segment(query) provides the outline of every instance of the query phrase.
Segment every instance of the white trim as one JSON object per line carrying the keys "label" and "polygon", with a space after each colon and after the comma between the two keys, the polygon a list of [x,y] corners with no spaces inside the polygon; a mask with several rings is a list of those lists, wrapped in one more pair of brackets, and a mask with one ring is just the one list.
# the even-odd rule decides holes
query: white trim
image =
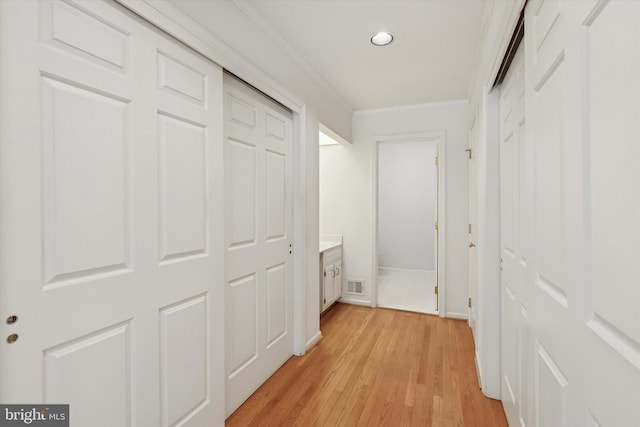
{"label": "white trim", "polygon": [[516,27],[521,11],[524,6],[525,0],[514,0],[512,3],[512,9],[505,16],[501,30],[498,34],[499,40],[493,45],[497,47],[493,52],[494,57],[492,66],[489,69],[488,78],[485,84],[489,92],[492,90],[493,84],[498,73],[504,56],[509,46],[510,41]]}
{"label": "white trim", "polygon": [[438,223],[437,271],[438,299],[438,316],[445,318],[446,299],[446,280],[445,276],[446,270],[445,256],[446,252],[446,174],[446,131],[429,131],[423,132],[375,136],[372,159],[373,178],[372,183],[372,247],[371,296],[370,307],[378,307],[378,292],[377,273],[379,268],[377,255],[378,249],[378,160],[379,143],[396,142],[427,141],[436,143],[437,155],[439,159],[438,176],[439,187],[438,192],[438,213],[436,219]]}
{"label": "white trim", "polygon": [[333,87],[329,85],[313,67],[291,46],[281,34],[277,32],[273,26],[267,22],[251,4],[246,0],[231,0],[248,18],[252,20],[261,31],[283,51],[311,77],[315,80],[322,89],[328,93],[344,108],[351,111],[354,109]]}
{"label": "white trim", "polygon": [[446,316],[440,316],[452,319],[464,320],[468,320],[468,315],[467,313],[447,312],[446,311]]}
{"label": "white trim", "polygon": [[351,299],[347,297],[343,296],[339,299],[339,303],[344,303],[354,305],[362,306],[371,307],[371,303],[370,302],[365,300]]}
{"label": "white trim", "polygon": [[358,115],[377,114],[383,112],[396,112],[404,110],[414,110],[421,107],[429,107],[433,108],[436,107],[462,103],[467,104],[470,102],[466,99],[460,99],[456,100],[452,100],[440,101],[424,103],[391,107],[387,107],[371,109],[363,109],[354,111],[353,115]]}
{"label": "white trim", "polygon": [[[512,35],[518,21],[519,15],[524,5],[525,0],[514,0],[510,2],[501,2],[500,7],[496,9],[496,2],[488,2],[483,12],[483,21],[481,27],[482,38],[479,45],[481,47],[474,62],[475,66],[470,76],[467,93],[467,98],[473,101],[479,88],[486,88],[490,91],[498,72]],[[503,12],[499,10],[504,7]]]}
{"label": "white trim", "polygon": [[306,276],[307,267],[306,262],[307,245],[306,230],[306,163],[305,163],[307,152],[305,140],[307,114],[305,105],[299,114],[293,114],[293,131],[294,135],[293,156],[293,258],[293,326],[293,353],[299,356],[304,355],[308,347],[304,345],[306,334],[306,297],[307,293]]}
{"label": "white trim", "polygon": [[308,351],[318,343],[323,337],[320,331],[319,331],[311,337],[306,343],[305,350],[305,352]]}
{"label": "white trim", "polygon": [[474,361],[476,366],[476,370],[478,381],[479,386],[482,391],[483,388],[483,376],[482,365],[480,362],[479,355],[477,351],[477,349],[474,354]]}
{"label": "white trim", "polygon": [[345,139],[336,133],[332,130],[321,123],[319,123],[319,131],[323,133],[336,141],[340,143],[345,144],[351,145],[351,142]]}
{"label": "white trim", "polygon": [[433,273],[437,272],[435,270],[421,269],[402,268],[396,267],[390,267],[378,266],[378,269],[387,270],[401,271],[412,272],[418,272]]}

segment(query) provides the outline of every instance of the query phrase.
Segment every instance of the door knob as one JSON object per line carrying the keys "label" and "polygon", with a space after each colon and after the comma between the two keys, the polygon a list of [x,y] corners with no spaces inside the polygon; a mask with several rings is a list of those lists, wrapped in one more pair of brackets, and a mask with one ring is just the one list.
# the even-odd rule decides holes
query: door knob
{"label": "door knob", "polygon": [[473,242],[470,242],[469,244],[469,248],[472,248],[476,246]]}

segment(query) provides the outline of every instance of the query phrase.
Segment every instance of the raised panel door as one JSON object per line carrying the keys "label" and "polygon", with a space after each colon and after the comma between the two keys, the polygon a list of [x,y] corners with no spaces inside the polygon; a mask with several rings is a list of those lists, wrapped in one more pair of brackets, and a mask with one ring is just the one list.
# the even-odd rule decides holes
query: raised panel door
{"label": "raised panel door", "polygon": [[[112,2],[14,1],[0,3],[0,45],[2,52],[0,79],[0,169],[4,178],[0,183],[0,316],[18,316],[11,326],[3,321],[0,327],[4,343],[0,348],[0,400],[4,403],[70,403],[73,425],[116,426],[212,425],[223,421],[223,351],[219,343],[223,338],[222,183],[222,70]],[[3,338],[16,333],[19,339],[8,345]]]}
{"label": "raised panel door", "polygon": [[236,78],[226,74],[224,81],[225,164],[226,296],[226,416],[231,414],[240,405],[293,354],[292,318],[293,314],[292,251],[292,170],[293,128],[291,112],[277,104]]}

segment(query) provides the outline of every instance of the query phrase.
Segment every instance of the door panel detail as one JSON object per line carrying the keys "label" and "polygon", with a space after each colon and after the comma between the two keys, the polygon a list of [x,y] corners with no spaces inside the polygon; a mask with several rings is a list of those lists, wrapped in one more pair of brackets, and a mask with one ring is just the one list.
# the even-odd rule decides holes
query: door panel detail
{"label": "door panel detail", "polygon": [[206,127],[160,113],[158,117],[159,127],[159,209],[159,221],[160,261],[174,261],[178,258],[191,257],[195,255],[204,255],[207,250],[207,218],[209,217],[207,203],[207,184]]}
{"label": "door panel detail", "polygon": [[[75,423],[83,425],[109,426],[116,425],[130,426],[134,424],[132,411],[133,387],[131,332],[131,322],[126,322],[73,340],[44,351],[44,388],[45,402],[74,402],[73,418]],[[100,393],[91,393],[96,384],[101,384]],[[103,410],[109,408],[108,412]]]}
{"label": "door panel detail", "polygon": [[203,107],[206,107],[207,80],[207,76],[202,74],[177,60],[160,51],[157,53],[158,69],[158,88],[168,93],[198,104]]}
{"label": "door panel detail", "polygon": [[[124,273],[130,265],[130,252],[132,227],[130,211],[131,179],[130,165],[131,115],[130,102],[95,89],[68,83],[48,76],[42,77],[43,187],[43,204],[45,263],[45,283],[58,285],[86,281],[100,273]],[[92,243],[97,241],[102,243],[98,246]]]}
{"label": "door panel detail", "polygon": [[174,426],[189,416],[192,412],[200,407],[208,398],[208,390],[207,365],[209,341],[206,333],[207,325],[207,313],[206,296],[200,295],[189,300],[160,309],[161,376],[163,426]]}
{"label": "door panel detail", "polygon": [[130,38],[131,34],[115,25],[93,15],[87,11],[75,6],[71,3],[59,2],[42,2],[41,7],[41,27],[42,41],[84,60],[122,74],[127,74],[130,54]]}

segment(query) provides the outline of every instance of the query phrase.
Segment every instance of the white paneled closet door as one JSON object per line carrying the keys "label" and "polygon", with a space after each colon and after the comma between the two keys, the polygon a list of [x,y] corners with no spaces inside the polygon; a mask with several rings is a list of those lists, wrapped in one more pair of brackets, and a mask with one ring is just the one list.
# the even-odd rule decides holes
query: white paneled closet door
{"label": "white paneled closet door", "polygon": [[530,192],[528,186],[531,179],[527,161],[528,156],[525,135],[524,58],[524,47],[520,46],[501,87],[500,100],[500,121],[501,243],[501,365],[501,399],[510,425],[529,425],[527,394],[529,365],[527,361],[529,357],[526,282],[527,278],[529,213],[531,209]]}
{"label": "white paneled closet door", "polygon": [[226,415],[230,415],[270,376],[293,354],[292,320],[293,316],[292,216],[293,210],[292,187],[292,113],[232,76],[224,75],[225,150],[226,317]]}
{"label": "white paneled closet door", "polygon": [[531,399],[529,424],[537,426],[638,426],[640,421],[640,287],[637,283],[640,272],[639,254],[640,180],[640,47],[640,1],[548,1],[532,0],[527,3],[525,18],[525,94],[527,162],[530,169],[532,206],[528,237],[527,280],[525,290],[530,328]]}
{"label": "white paneled closet door", "polygon": [[[2,341],[0,348],[0,400],[4,403],[69,403],[72,426],[197,426],[222,424],[224,417],[223,293],[222,138],[222,69],[160,33],[113,2],[1,1],[0,6],[0,112],[0,309]],[[4,321],[16,315],[15,323]]]}

